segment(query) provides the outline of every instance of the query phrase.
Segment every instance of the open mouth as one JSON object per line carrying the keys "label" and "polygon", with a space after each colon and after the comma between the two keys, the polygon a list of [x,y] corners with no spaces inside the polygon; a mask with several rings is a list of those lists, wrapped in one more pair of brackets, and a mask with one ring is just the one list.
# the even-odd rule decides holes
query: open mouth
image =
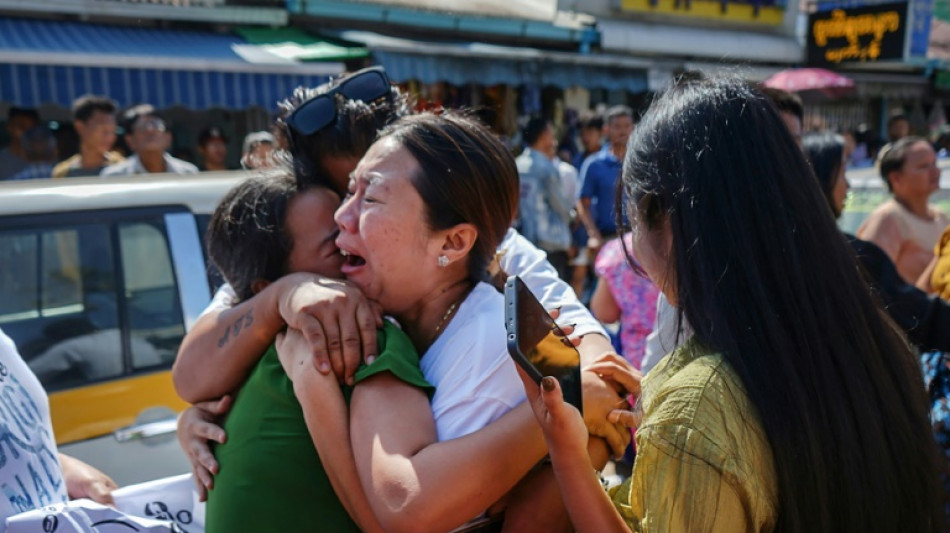
{"label": "open mouth", "polygon": [[344,250],[340,250],[341,255],[343,255],[344,259],[344,265],[347,266],[356,267],[364,265],[366,263],[365,259],[358,255],[348,252]]}

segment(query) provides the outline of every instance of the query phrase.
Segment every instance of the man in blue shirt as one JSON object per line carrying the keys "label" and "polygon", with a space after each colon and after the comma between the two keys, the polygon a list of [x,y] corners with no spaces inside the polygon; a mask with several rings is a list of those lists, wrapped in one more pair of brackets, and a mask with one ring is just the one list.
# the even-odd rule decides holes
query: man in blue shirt
{"label": "man in blue shirt", "polygon": [[601,152],[589,157],[580,171],[582,185],[579,202],[577,206],[578,216],[587,230],[589,236],[588,247],[594,254],[606,240],[616,236],[617,230],[615,205],[616,197],[616,184],[620,174],[628,140],[634,127],[632,110],[626,106],[616,106],[609,109],[606,115],[606,127],[608,143]]}

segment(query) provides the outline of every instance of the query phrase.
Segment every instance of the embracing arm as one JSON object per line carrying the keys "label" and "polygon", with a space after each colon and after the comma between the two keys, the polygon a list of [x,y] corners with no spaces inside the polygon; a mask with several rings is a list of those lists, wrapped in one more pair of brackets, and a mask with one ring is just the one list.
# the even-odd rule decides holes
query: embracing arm
{"label": "embracing arm", "polygon": [[282,277],[251,298],[230,309],[209,313],[201,317],[184,339],[173,369],[173,377],[177,391],[183,399],[192,402],[218,398],[232,391],[240,385],[285,324],[302,331],[311,347],[313,362],[322,374],[332,372],[350,383],[362,356],[369,360],[374,356],[376,327],[382,323],[379,313],[356,288],[344,282],[324,278],[311,274],[297,273]]}
{"label": "embracing arm", "polygon": [[278,289],[276,282],[253,297],[233,307],[210,310],[200,317],[184,337],[173,367],[173,380],[179,396],[190,403],[195,403],[218,398],[233,391],[242,383],[284,324],[276,305]]}
{"label": "embracing arm", "polygon": [[286,338],[299,337],[297,353],[303,352],[303,357],[294,357],[284,340],[278,340],[278,350],[281,355],[281,360],[292,379],[295,395],[300,403],[309,433],[336,495],[362,532],[377,532],[382,530],[366,497],[359,479],[349,433],[349,412],[339,385],[334,376],[321,374],[310,364],[306,346],[300,344],[303,340],[299,333],[291,332]]}
{"label": "embracing arm", "polygon": [[376,516],[386,531],[447,531],[477,516],[505,494],[543,457],[546,451],[541,434],[527,403],[523,403],[483,429],[460,438],[436,443],[437,434],[427,396],[419,389],[408,385],[389,374],[380,374],[363,381],[354,391],[350,406],[351,436],[360,477]]}

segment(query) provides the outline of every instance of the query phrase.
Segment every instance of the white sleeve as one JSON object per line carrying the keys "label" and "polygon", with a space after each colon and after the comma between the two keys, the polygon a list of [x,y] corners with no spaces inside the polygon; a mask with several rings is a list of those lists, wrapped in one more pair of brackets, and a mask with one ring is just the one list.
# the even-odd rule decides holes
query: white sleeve
{"label": "white sleeve", "polygon": [[653,331],[649,334],[646,340],[645,351],[640,370],[645,375],[664,357],[671,352],[692,335],[692,329],[683,317],[682,322],[682,333],[677,335],[677,310],[669,303],[664,294],[660,293],[657,300],[657,317]]}
{"label": "white sleeve", "polygon": [[591,333],[596,333],[607,337],[605,330],[584,305],[578,299],[571,286],[560,279],[557,272],[546,259],[546,255],[513,229],[509,230],[499,249],[502,254],[499,261],[501,268],[509,275],[518,275],[547,309],[561,306],[559,322],[563,324],[575,324],[575,333],[582,336]]}
{"label": "white sleeve", "polygon": [[213,311],[222,311],[233,307],[237,297],[236,293],[232,287],[227,283],[225,283],[217,290],[212,300],[200,316],[203,316]]}

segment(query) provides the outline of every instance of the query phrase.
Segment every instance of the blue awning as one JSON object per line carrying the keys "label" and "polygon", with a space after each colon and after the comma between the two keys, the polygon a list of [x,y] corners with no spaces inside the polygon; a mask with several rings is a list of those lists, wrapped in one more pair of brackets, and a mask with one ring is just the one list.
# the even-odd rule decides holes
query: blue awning
{"label": "blue awning", "polygon": [[345,31],[338,34],[346,40],[365,43],[375,60],[386,69],[388,75],[396,82],[416,80],[426,83],[445,81],[457,85],[472,83],[487,85],[503,84],[514,85],[532,84],[542,86],[600,88],[611,90],[622,89],[635,93],[648,90],[647,71],[650,65],[649,61],[619,56],[559,52],[527,48],[500,46],[481,43],[448,43],[426,42],[390,37],[363,31]]}
{"label": "blue awning", "polygon": [[245,59],[248,45],[236,36],[199,32],[113,26],[66,21],[36,20],[0,17],[0,100],[19,106],[34,107],[45,104],[55,104],[69,107],[76,97],[89,93],[107,95],[123,106],[146,102],[162,108],[178,105],[198,109],[215,107],[240,108],[255,106],[272,109],[298,85],[312,86],[325,82],[330,75],[342,72],[340,63],[299,63],[256,53],[256,61]]}

